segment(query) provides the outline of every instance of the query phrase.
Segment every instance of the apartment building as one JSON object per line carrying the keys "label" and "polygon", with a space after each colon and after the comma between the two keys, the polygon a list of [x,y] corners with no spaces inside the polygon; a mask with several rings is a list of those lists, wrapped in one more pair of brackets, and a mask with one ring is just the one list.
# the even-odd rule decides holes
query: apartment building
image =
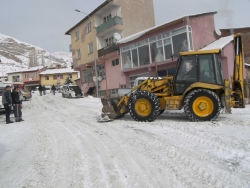
{"label": "apartment building", "polygon": [[47,68],[48,67],[39,66],[37,67],[33,67],[25,69],[22,70],[22,78],[24,79],[22,79],[25,86],[33,88],[34,87],[38,85],[39,85],[40,81],[40,73],[46,70]]}
{"label": "apartment building", "polygon": [[[73,60],[73,66],[75,70],[80,71],[80,81],[84,93],[87,93],[89,89],[95,87],[95,80],[99,81],[98,82],[99,96],[103,96],[107,95],[114,89],[121,87],[125,84],[125,76],[120,72],[121,68],[119,50],[119,46],[116,45],[117,40],[128,36],[140,31],[154,26],[155,24],[153,0],[133,1],[135,0],[106,0],[106,1],[96,8],[96,9],[89,13],[89,17],[85,16],[81,21],[68,30],[65,34],[67,35],[71,35],[71,40],[70,51],[72,52]],[[119,81],[111,78],[117,77],[119,76]],[[110,77],[111,82],[106,80]],[[95,70],[95,60],[97,65]],[[94,75],[96,71],[98,75]],[[85,12],[87,10],[81,10]]]}

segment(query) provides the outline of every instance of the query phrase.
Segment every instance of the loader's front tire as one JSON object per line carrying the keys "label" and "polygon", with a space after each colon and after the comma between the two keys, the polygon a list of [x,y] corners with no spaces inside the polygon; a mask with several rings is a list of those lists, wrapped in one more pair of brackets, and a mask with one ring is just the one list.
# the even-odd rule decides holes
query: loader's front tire
{"label": "loader's front tire", "polygon": [[129,111],[134,120],[138,121],[147,122],[151,122],[155,120],[158,116],[159,115],[161,110],[160,106],[160,102],[157,96],[156,96],[152,93],[148,91],[142,91],[144,90],[134,93],[132,97],[130,97],[129,104]]}
{"label": "loader's front tire", "polygon": [[216,119],[220,113],[221,107],[221,103],[219,98],[215,92],[205,89],[196,89],[192,91],[185,97],[184,102],[184,111],[186,115],[190,120],[195,121],[210,121]]}

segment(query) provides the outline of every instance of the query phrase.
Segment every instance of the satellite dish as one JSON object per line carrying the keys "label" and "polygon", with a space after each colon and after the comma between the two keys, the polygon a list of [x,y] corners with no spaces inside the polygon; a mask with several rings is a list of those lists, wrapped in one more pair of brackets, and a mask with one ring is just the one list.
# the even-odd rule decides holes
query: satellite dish
{"label": "satellite dish", "polygon": [[102,79],[102,77],[100,75],[98,78],[98,81],[101,81]]}
{"label": "satellite dish", "polygon": [[216,29],[215,32],[218,36],[221,36],[221,31],[218,29]]}
{"label": "satellite dish", "polygon": [[122,38],[120,34],[118,33],[114,33],[114,37],[117,41],[121,39]]}
{"label": "satellite dish", "polygon": [[94,82],[98,81],[96,80],[96,76],[94,76],[93,79]]}

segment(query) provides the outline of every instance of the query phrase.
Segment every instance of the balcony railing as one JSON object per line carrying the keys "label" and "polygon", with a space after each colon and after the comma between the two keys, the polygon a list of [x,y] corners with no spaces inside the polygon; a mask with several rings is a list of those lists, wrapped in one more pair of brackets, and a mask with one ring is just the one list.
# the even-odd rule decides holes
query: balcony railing
{"label": "balcony railing", "polygon": [[121,17],[116,16],[112,18],[106,22],[96,28],[96,31],[97,35],[110,28],[116,25],[123,25],[123,22]]}
{"label": "balcony railing", "polygon": [[116,51],[119,50],[119,46],[115,44],[112,44],[112,45],[105,47],[99,50],[98,51],[98,57],[101,57],[108,54]]}

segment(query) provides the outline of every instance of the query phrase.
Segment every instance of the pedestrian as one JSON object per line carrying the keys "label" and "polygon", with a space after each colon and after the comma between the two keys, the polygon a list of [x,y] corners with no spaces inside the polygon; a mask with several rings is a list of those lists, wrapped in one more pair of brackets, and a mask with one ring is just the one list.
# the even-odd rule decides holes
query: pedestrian
{"label": "pedestrian", "polygon": [[14,122],[10,120],[11,108],[12,103],[11,92],[11,88],[8,84],[5,88],[5,90],[2,94],[2,102],[4,106],[6,114],[6,124],[12,123]]}
{"label": "pedestrian", "polygon": [[11,94],[12,100],[13,108],[15,119],[16,122],[25,121],[22,118],[22,109],[21,111],[22,105],[22,100],[21,102],[19,92],[17,87],[14,87],[14,88]]}
{"label": "pedestrian", "polygon": [[55,95],[56,87],[53,85],[51,89],[53,91],[53,95]]}
{"label": "pedestrian", "polygon": [[46,95],[46,89],[45,85],[43,85],[42,90],[44,95]]}
{"label": "pedestrian", "polygon": [[39,84],[38,91],[39,89],[40,96],[42,96],[42,94],[43,88],[41,84]]}

